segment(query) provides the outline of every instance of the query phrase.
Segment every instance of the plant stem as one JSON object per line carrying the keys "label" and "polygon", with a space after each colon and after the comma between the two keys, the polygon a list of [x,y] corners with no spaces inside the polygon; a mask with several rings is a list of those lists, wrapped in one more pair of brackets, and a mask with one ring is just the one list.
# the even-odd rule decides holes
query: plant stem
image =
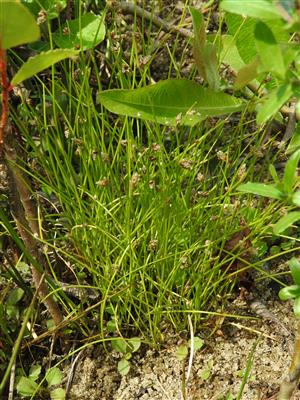
{"label": "plant stem", "polygon": [[4,154],[3,153],[4,142],[5,132],[7,124],[8,114],[8,94],[9,86],[7,77],[6,64],[6,53],[2,46],[0,41],[0,72],[1,76],[2,94],[2,113],[0,123],[0,155]]}
{"label": "plant stem", "polygon": [[297,330],[296,334],[294,351],[292,360],[288,375],[285,379],[281,384],[279,393],[278,400],[289,400],[291,397],[294,391],[297,387],[300,377],[300,320],[298,320],[297,325]]}
{"label": "plant stem", "polygon": [[39,229],[36,206],[31,198],[30,187],[21,169],[17,164],[17,161],[21,152],[18,148],[18,142],[13,134],[12,129],[8,130],[8,102],[9,84],[7,76],[6,63],[6,53],[0,44],[0,67],[2,91],[2,113],[0,123],[0,156],[3,160],[7,168],[9,184],[9,196],[13,215],[20,235],[26,247],[32,256],[37,260],[42,268],[42,273],[33,265],[31,266],[33,282],[40,296],[43,300],[56,326],[62,321],[63,317],[61,312],[53,297],[49,293],[48,287],[45,280],[44,273],[47,269],[47,264],[45,258],[41,252],[38,245]]}

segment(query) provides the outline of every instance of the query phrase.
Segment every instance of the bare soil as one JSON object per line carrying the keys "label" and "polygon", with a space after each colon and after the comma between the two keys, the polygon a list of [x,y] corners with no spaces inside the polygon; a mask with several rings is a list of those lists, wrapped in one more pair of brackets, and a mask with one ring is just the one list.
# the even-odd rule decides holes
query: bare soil
{"label": "bare soil", "polygon": [[[255,400],[268,400],[275,399],[281,380],[288,371],[294,339],[294,330],[295,320],[292,313],[292,307],[290,303],[284,303],[277,299],[271,291],[265,290],[263,301],[269,311],[273,313],[277,321],[268,321],[264,319],[238,319],[226,318],[215,334],[211,337],[205,337],[201,331],[195,333],[203,338],[205,343],[203,348],[195,353],[193,361],[192,372],[186,388],[186,398],[182,393],[183,371],[183,362],[176,357],[176,351],[182,339],[175,335],[168,337],[166,347],[159,351],[151,349],[135,354],[131,360],[133,366],[127,376],[121,377],[117,370],[118,355],[114,353],[106,354],[101,346],[95,346],[86,351],[77,366],[70,394],[71,400],[134,400],[138,399],[145,400],[226,400],[231,393],[232,399]],[[253,316],[247,304],[240,299],[236,299],[230,306],[228,312],[246,316]],[[243,379],[254,346],[253,364],[242,394],[240,393]],[[300,390],[294,395],[294,400],[300,399]],[[286,325],[285,330],[280,324]],[[185,374],[188,369],[185,365]]]}

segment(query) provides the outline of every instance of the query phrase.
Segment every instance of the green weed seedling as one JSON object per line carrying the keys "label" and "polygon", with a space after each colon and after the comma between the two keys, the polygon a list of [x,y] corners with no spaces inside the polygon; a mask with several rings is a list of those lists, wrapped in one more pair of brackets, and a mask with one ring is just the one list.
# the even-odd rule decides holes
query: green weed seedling
{"label": "green weed seedling", "polygon": [[[185,360],[189,353],[189,349],[191,348],[191,340],[189,340],[188,343],[179,345],[176,350],[176,357],[179,359],[177,360],[183,361]],[[194,337],[193,340],[193,347],[194,351],[200,350],[203,347],[204,343],[203,339],[202,339],[198,337]]]}
{"label": "green weed seedling", "polygon": [[[191,339],[186,343],[179,345],[176,350],[176,356],[178,360],[182,362],[182,378],[181,391],[183,399],[186,400],[187,398],[187,383],[189,379],[192,367],[194,353],[202,348],[205,342],[200,338],[196,336],[196,337],[192,335]],[[202,379],[205,380],[209,378],[210,374],[210,366],[203,371],[203,375]],[[186,370],[187,358],[189,354],[189,358],[187,374],[185,370]],[[204,374],[207,374],[205,378]]]}
{"label": "green weed seedling", "polygon": [[113,339],[111,342],[112,348],[116,351],[122,354],[122,356],[121,360],[119,360],[117,367],[119,372],[122,376],[126,376],[129,372],[131,367],[131,364],[129,360],[132,358],[133,353],[138,351],[141,345],[141,339],[137,337],[132,337],[134,338],[127,339],[121,338]]}
{"label": "green weed seedling", "polygon": [[[19,380],[17,384],[17,392],[21,397],[26,398],[26,397],[43,399],[49,398],[49,394],[51,399],[52,400],[65,400],[65,390],[61,388],[57,388],[56,386],[60,385],[62,380],[62,374],[59,368],[55,367],[50,368],[46,373],[44,379],[40,379],[42,366],[38,365],[33,365],[30,369],[28,377],[24,376],[19,377]],[[47,383],[47,387],[42,386],[42,383],[46,380]],[[40,383],[36,381],[40,380]]]}

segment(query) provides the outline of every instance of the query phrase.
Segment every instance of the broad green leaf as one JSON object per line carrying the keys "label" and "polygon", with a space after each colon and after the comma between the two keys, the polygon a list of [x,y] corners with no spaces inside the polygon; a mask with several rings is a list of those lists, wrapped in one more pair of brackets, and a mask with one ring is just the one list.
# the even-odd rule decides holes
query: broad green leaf
{"label": "broad green leaf", "polygon": [[244,18],[239,15],[232,14],[230,13],[226,13],[225,18],[226,24],[228,28],[229,33],[235,38],[237,48],[241,58],[246,65],[251,62],[257,54],[256,45],[255,47],[254,31],[256,20],[252,18]]}
{"label": "broad green leaf", "polygon": [[293,310],[294,314],[297,318],[300,318],[300,296],[296,298],[295,298],[293,306]]}
{"label": "broad green leaf", "polygon": [[254,32],[255,36],[256,47],[263,67],[265,72],[271,72],[276,73],[279,77],[283,79],[286,73],[286,69],[281,49],[273,34],[271,30],[265,23],[261,21],[257,21]]}
{"label": "broad green leaf", "polygon": [[8,49],[22,44],[32,42],[38,40],[40,36],[40,31],[35,19],[28,9],[22,4],[18,2],[6,1],[0,1],[0,38],[1,44],[4,49]]}
{"label": "broad green leaf", "polygon": [[290,268],[294,281],[294,282],[300,289],[300,261],[295,257],[292,258],[292,259],[288,261],[288,264]]}
{"label": "broad green leaf", "polygon": [[17,391],[20,395],[25,397],[29,397],[35,394],[38,388],[38,384],[32,380],[26,377],[21,377],[17,385]]}
{"label": "broad green leaf", "polygon": [[240,89],[247,85],[250,82],[257,78],[259,74],[259,71],[260,61],[258,57],[256,57],[248,64],[243,67],[238,71],[236,79],[234,83],[234,88],[236,89]]}
{"label": "broad green leaf", "polygon": [[292,154],[288,161],[286,163],[284,171],[283,181],[284,189],[285,193],[289,195],[292,193],[293,187],[296,181],[296,172],[300,158],[300,150],[297,150],[296,152]]}
{"label": "broad green leaf", "polygon": [[274,4],[267,0],[241,0],[243,1],[235,0],[224,0],[220,2],[220,7],[225,11],[244,16],[251,17],[263,20],[272,20],[282,18],[279,11]]}
{"label": "broad green leaf", "polygon": [[138,337],[135,337],[128,339],[128,344],[130,348],[131,352],[135,352],[140,349],[141,343],[141,339]]}
{"label": "broad green leaf", "polygon": [[291,139],[287,149],[286,148],[286,153],[288,154],[292,153],[297,150],[300,149],[300,122],[297,122],[296,128]]}
{"label": "broad green leaf", "polygon": [[95,15],[91,13],[85,13],[82,17],[75,20],[68,21],[58,30],[53,34],[53,38],[55,42],[58,47],[66,49],[70,49],[74,48],[84,50],[92,49],[93,48],[104,40],[106,31],[104,21],[104,16],[99,15]]}
{"label": "broad green leaf", "polygon": [[[243,18],[242,16],[235,14],[226,13],[225,18],[226,24],[228,28],[229,33],[235,38],[237,48],[241,57],[246,64],[250,63],[257,54],[257,50],[255,40],[254,32],[257,20],[253,18]],[[285,23],[281,20],[274,20],[270,21],[264,21],[264,22],[272,32],[277,42],[281,44],[287,43],[290,48],[292,44],[288,43],[290,38],[289,33],[285,29]]]}
{"label": "broad green leaf", "polygon": [[126,376],[128,373],[130,369],[131,365],[129,361],[124,358],[122,358],[118,363],[117,367],[119,372],[122,376]]}
{"label": "broad green leaf", "polygon": [[126,341],[122,338],[118,338],[111,341],[112,347],[115,350],[124,354],[126,354],[128,350],[128,346]]}
{"label": "broad green leaf", "polygon": [[47,68],[52,65],[66,58],[78,56],[79,51],[66,49],[57,49],[55,50],[51,50],[47,52],[39,54],[35,56],[30,58],[25,62],[12,79],[11,84],[15,86],[19,84],[23,81]]}
{"label": "broad green leaf", "polygon": [[33,14],[37,17],[42,10],[46,15],[46,18],[49,20],[56,18],[57,18],[62,10],[66,8],[67,2],[66,0],[36,0],[38,1],[30,0],[22,0],[23,2]]}
{"label": "broad green leaf", "polygon": [[[203,339],[202,339],[198,337],[194,337],[193,340],[194,344],[193,342],[194,349],[195,351],[201,349],[203,347],[204,343]],[[189,345],[191,348],[191,341],[190,339],[188,343]]]}
{"label": "broad green leaf", "polygon": [[45,377],[47,381],[49,387],[60,384],[62,380],[62,374],[61,370],[57,367],[53,367],[48,370],[47,371]]}
{"label": "broad green leaf", "polygon": [[292,199],[292,203],[297,206],[300,207],[300,191],[297,191],[293,194]]}
{"label": "broad green leaf", "polygon": [[222,38],[222,49],[220,55],[220,61],[224,63],[229,65],[234,71],[237,71],[241,69],[245,64],[240,55],[236,46],[236,43],[235,38],[231,35],[222,35],[221,40]]}
{"label": "broad green leaf", "polygon": [[299,220],[300,220],[300,212],[296,211],[292,212],[290,212],[284,216],[274,225],[273,230],[274,234],[280,234],[283,232],[292,225]]}
{"label": "broad green leaf", "polygon": [[108,321],[107,324],[107,328],[109,332],[116,332],[117,330],[117,322],[113,319],[112,319]]}
{"label": "broad green leaf", "polygon": [[198,122],[209,116],[216,116],[231,113],[243,109],[243,104],[239,99],[221,92],[215,92],[189,80],[164,80],[157,84],[133,90],[109,90],[98,93],[97,100],[110,111],[118,114],[145,119],[168,125],[176,125],[179,123],[186,125],[193,125]]}
{"label": "broad green leaf", "polygon": [[56,388],[50,392],[50,396],[51,400],[65,400],[66,396],[66,393],[64,389],[60,388]]}
{"label": "broad green leaf", "polygon": [[256,183],[248,182],[248,183],[240,185],[237,189],[242,192],[247,193],[249,193],[265,197],[281,200],[284,198],[284,194],[282,192],[272,185],[269,185],[261,183]]}
{"label": "broad green leaf", "polygon": [[7,316],[10,318],[19,319],[19,307],[12,305],[7,304],[6,309]]}
{"label": "broad green leaf", "polygon": [[7,300],[7,304],[10,305],[16,305],[22,298],[24,294],[24,290],[20,288],[14,288],[16,289],[12,289]]}
{"label": "broad green leaf", "polygon": [[280,299],[284,301],[292,299],[300,296],[300,287],[297,285],[290,285],[292,286],[287,286],[281,289],[278,294]]}
{"label": "broad green leaf", "polygon": [[257,116],[257,123],[260,124],[265,123],[269,119],[274,116],[279,109],[293,96],[293,89],[291,83],[285,83],[280,86],[271,92],[266,100],[259,109]]}
{"label": "broad green leaf", "polygon": [[187,357],[188,353],[188,349],[187,345],[186,345],[182,344],[184,345],[179,345],[176,350],[176,356],[179,361],[181,361],[185,359]]}
{"label": "broad green leaf", "polygon": [[34,381],[36,381],[38,378],[41,372],[41,365],[32,365],[29,372],[29,378]]}

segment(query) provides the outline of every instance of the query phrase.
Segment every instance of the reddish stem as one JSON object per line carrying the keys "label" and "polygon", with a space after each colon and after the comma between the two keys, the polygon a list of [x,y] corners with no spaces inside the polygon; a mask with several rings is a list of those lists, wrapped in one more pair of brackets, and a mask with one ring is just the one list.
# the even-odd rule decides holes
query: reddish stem
{"label": "reddish stem", "polygon": [[0,72],[1,76],[2,98],[2,111],[0,123],[0,154],[3,154],[4,141],[5,133],[8,117],[8,102],[9,84],[7,75],[6,56],[6,52],[2,47],[0,42]]}

